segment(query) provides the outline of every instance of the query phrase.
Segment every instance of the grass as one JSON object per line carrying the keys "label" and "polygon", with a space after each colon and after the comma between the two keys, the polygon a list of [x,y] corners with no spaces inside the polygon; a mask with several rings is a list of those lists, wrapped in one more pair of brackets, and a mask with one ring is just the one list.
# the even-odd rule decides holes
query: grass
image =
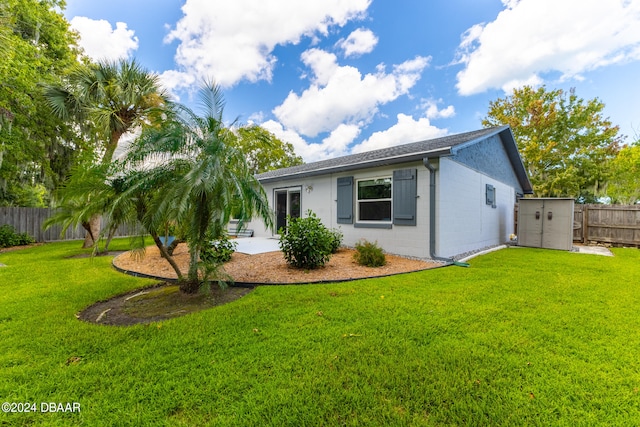
{"label": "grass", "polygon": [[153,283],[119,274],[110,268],[110,258],[68,259],[80,251],[77,241],[0,254],[0,305],[0,402],[80,402],[81,413],[0,413],[0,425],[161,425],[282,426],[385,425],[412,426],[477,425],[576,426],[640,424],[640,250],[614,248],[615,258],[542,250],[516,248],[496,252],[470,260],[471,268],[450,267],[399,276],[325,285],[261,287],[236,302],[160,323],[127,327],[99,326],[78,321],[73,315],[95,301]]}

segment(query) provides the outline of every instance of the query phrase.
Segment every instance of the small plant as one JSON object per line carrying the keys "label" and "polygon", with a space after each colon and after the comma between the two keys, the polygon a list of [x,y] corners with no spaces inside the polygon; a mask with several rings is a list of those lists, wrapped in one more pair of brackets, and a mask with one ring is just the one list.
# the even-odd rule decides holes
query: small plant
{"label": "small plant", "polygon": [[36,242],[29,234],[25,233],[20,233],[16,232],[15,228],[8,224],[0,226],[0,248],[3,248],[30,244]]}
{"label": "small plant", "polygon": [[335,241],[335,237],[321,222],[313,212],[309,210],[306,218],[294,218],[288,217],[288,225],[286,232],[282,233],[279,243],[281,249],[288,264],[298,268],[309,269],[313,269],[324,265],[330,258]]}
{"label": "small plant", "polygon": [[334,254],[337,252],[341,245],[342,244],[343,234],[339,229],[332,229],[328,231],[331,235],[331,253]]}
{"label": "small plant", "polygon": [[232,255],[235,251],[237,243],[229,240],[228,236],[225,235],[219,239],[212,241],[210,246],[204,248],[201,253],[200,257],[202,261],[211,264],[221,264],[230,260]]}
{"label": "small plant", "polygon": [[373,243],[363,239],[355,244],[356,251],[354,254],[354,260],[361,265],[371,267],[378,267],[386,264],[386,258],[384,252],[377,244],[377,242]]}

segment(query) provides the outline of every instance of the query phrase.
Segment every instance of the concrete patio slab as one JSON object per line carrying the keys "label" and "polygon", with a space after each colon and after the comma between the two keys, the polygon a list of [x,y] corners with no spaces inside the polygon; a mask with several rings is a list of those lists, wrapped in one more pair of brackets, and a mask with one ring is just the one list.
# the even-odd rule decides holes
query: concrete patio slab
{"label": "concrete patio slab", "polygon": [[612,252],[608,248],[600,246],[591,246],[573,245],[573,251],[578,253],[598,255],[609,256],[614,256]]}
{"label": "concrete patio slab", "polygon": [[248,237],[244,238],[238,238],[233,241],[237,243],[236,252],[252,255],[270,252],[279,251],[280,249],[278,245],[279,239],[277,238],[253,237]]}

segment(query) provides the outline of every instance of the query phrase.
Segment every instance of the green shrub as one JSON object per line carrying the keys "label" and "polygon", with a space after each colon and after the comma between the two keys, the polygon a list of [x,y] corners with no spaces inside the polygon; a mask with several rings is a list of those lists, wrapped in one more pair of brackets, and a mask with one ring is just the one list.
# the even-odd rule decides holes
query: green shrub
{"label": "green shrub", "polygon": [[17,233],[15,229],[10,225],[6,224],[1,226],[0,227],[0,247],[4,248],[8,247],[25,245],[30,244],[36,241],[29,234],[25,233]]}
{"label": "green shrub", "polygon": [[343,234],[340,230],[336,229],[332,229],[328,231],[331,235],[331,253],[334,254],[337,252],[341,245],[342,244]]}
{"label": "green shrub", "polygon": [[361,242],[357,242],[355,246],[356,250],[354,254],[354,260],[361,265],[371,267],[378,267],[386,264],[386,258],[384,252],[377,244],[377,242],[373,243],[363,239],[362,238]]}
{"label": "green shrub", "polygon": [[313,269],[324,265],[330,258],[335,241],[334,235],[321,222],[313,212],[309,210],[306,218],[294,218],[288,217],[288,226],[285,232],[281,234],[279,245],[288,264],[298,268]]}
{"label": "green shrub", "polygon": [[204,248],[201,252],[200,258],[203,261],[210,264],[221,264],[230,260],[232,255],[235,251],[237,244],[236,242],[229,240],[228,236],[224,235],[222,238],[212,241],[210,246]]}

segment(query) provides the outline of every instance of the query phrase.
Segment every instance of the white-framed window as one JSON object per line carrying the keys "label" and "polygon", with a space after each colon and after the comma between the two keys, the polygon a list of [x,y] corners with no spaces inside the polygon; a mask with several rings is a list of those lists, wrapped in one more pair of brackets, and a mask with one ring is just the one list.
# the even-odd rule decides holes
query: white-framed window
{"label": "white-framed window", "polygon": [[392,176],[381,177],[362,179],[356,180],[356,197],[357,221],[364,223],[392,223]]}

